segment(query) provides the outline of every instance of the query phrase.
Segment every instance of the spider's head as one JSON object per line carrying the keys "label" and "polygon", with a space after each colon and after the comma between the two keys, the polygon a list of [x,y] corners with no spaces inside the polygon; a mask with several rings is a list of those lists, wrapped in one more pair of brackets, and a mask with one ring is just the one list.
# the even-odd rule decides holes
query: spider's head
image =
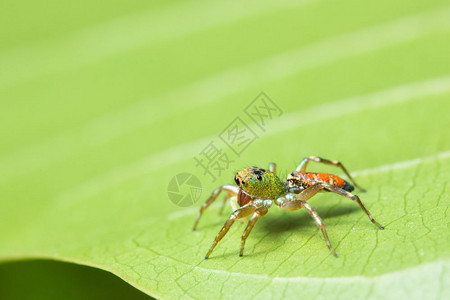
{"label": "spider's head", "polygon": [[270,171],[261,168],[255,167],[249,167],[238,172],[235,177],[235,181],[238,186],[248,195],[253,198],[268,199],[274,199],[278,197],[286,192],[286,187],[284,183],[280,180],[276,174]]}

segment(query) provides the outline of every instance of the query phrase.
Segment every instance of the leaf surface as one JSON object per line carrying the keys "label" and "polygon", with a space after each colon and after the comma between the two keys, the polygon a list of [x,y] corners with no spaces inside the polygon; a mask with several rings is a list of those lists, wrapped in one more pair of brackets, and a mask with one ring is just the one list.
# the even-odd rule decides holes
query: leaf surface
{"label": "leaf surface", "polygon": [[[259,3],[156,2],[145,7],[134,1],[125,11],[114,3],[108,11],[91,6],[93,16],[85,16],[82,2],[63,19],[29,18],[30,28],[16,27],[16,36],[3,30],[0,58],[0,137],[0,261],[36,258],[48,258],[88,265],[110,271],[149,295],[164,298],[286,298],[415,298],[444,299],[450,295],[449,181],[450,177],[450,7],[446,1],[413,1],[400,5],[385,0],[365,5],[349,0]],[[243,224],[236,223],[207,260],[202,259],[231,210],[219,216],[220,199],[206,211],[195,233],[191,229],[201,203],[219,185],[232,182],[235,172],[245,167],[276,162],[282,178],[295,169],[302,157],[310,155],[340,160],[369,192],[358,194],[373,216],[387,228],[380,232],[354,202],[331,193],[321,194],[309,201],[323,219],[339,258],[330,255],[319,229],[305,211],[284,212],[274,207],[258,222],[247,241],[244,257],[238,257]],[[177,206],[168,199],[168,184],[174,176],[185,171],[198,177],[202,186],[200,201],[188,207]],[[238,156],[220,138],[235,118],[240,118],[258,137]],[[262,90],[283,111],[261,127],[244,112]],[[210,166],[214,180],[194,161],[212,141],[233,160],[221,173]],[[311,170],[341,174],[338,169],[310,163]]]}

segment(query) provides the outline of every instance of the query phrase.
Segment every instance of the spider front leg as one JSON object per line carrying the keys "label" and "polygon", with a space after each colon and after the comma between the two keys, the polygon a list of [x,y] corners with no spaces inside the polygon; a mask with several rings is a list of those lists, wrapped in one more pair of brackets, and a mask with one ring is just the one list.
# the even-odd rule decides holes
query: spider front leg
{"label": "spider front leg", "polygon": [[312,206],[305,202],[315,195],[322,189],[323,189],[323,185],[318,183],[318,184],[313,185],[299,193],[294,200],[287,200],[285,201],[281,200],[276,204],[281,208],[287,210],[297,210],[304,207],[311,216],[321,230],[325,240],[329,249],[336,258],[337,255],[330,242],[323,222],[319,215]]}
{"label": "spider front leg", "polygon": [[375,225],[380,229],[384,229],[384,227],[379,223],[375,220],[371,214],[360,200],[359,196],[356,195],[337,187],[324,183],[323,182],[323,187],[328,190],[348,198],[358,203],[361,208],[366,214],[374,225]]}
{"label": "spider front leg", "polygon": [[250,219],[245,230],[244,231],[241,238],[241,243],[240,256],[243,256],[244,248],[246,240],[254,226],[257,220],[261,217],[267,214],[268,210],[268,207],[264,206],[257,209],[256,210],[253,215]]}
{"label": "spider front leg", "polygon": [[336,166],[342,169],[343,171],[348,177],[355,187],[356,187],[362,191],[365,192],[366,190],[359,186],[352,177],[346,169],[341,162],[334,160],[330,160],[315,156],[310,156],[302,159],[302,160],[296,169],[297,172],[305,172],[309,161],[313,161],[319,163]]}
{"label": "spider front leg", "polygon": [[233,224],[235,220],[251,215],[258,208],[252,204],[248,204],[234,211],[227,220],[224,225],[215,238],[209,250],[205,256],[205,259],[208,259],[211,253],[220,240],[224,237],[229,230],[230,228]]}
{"label": "spider front leg", "polygon": [[[233,211],[234,211],[240,207],[238,203],[237,197],[230,194],[227,194],[224,198],[222,205],[219,212],[219,215],[222,215],[226,204],[228,201],[229,200],[232,210]],[[242,218],[238,220],[241,223],[246,223],[247,219],[246,218]]]}
{"label": "spider front leg", "polygon": [[220,209],[219,211],[219,215],[222,215],[223,212],[226,204],[228,200],[231,200],[229,199],[233,196],[231,194],[227,194],[224,198]]}
{"label": "spider front leg", "polygon": [[193,229],[194,230],[196,230],[199,221],[201,216],[205,209],[209,207],[214,201],[217,198],[221,191],[225,191],[229,193],[228,194],[232,196],[236,196],[237,195],[239,191],[239,187],[233,185],[227,184],[219,187],[215,190],[213,192],[211,195],[205,202],[201,207],[194,224]]}

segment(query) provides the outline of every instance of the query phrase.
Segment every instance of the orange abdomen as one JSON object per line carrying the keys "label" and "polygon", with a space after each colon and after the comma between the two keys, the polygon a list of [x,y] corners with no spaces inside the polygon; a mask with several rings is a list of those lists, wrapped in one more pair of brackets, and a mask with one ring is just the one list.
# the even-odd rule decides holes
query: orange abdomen
{"label": "orange abdomen", "polygon": [[307,188],[312,185],[319,182],[322,183],[326,183],[343,189],[350,192],[355,188],[350,184],[340,177],[332,174],[326,173],[301,172],[292,172],[288,177],[288,181],[291,185],[295,185],[299,187]]}
{"label": "orange abdomen", "polygon": [[306,177],[307,177],[315,182],[321,182],[328,183],[328,184],[342,188],[345,184],[345,180],[335,175],[326,173],[311,173],[307,172],[305,173]]}

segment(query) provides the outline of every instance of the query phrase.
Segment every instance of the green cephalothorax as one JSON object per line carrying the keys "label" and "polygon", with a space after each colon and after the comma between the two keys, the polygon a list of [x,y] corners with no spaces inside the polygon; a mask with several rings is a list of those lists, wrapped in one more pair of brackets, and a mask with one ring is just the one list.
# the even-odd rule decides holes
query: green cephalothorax
{"label": "green cephalothorax", "polygon": [[266,199],[272,199],[283,195],[287,192],[285,184],[281,181],[275,173],[261,168],[255,167],[250,167],[240,171],[236,174],[235,179],[236,184],[250,196],[255,198]]}

